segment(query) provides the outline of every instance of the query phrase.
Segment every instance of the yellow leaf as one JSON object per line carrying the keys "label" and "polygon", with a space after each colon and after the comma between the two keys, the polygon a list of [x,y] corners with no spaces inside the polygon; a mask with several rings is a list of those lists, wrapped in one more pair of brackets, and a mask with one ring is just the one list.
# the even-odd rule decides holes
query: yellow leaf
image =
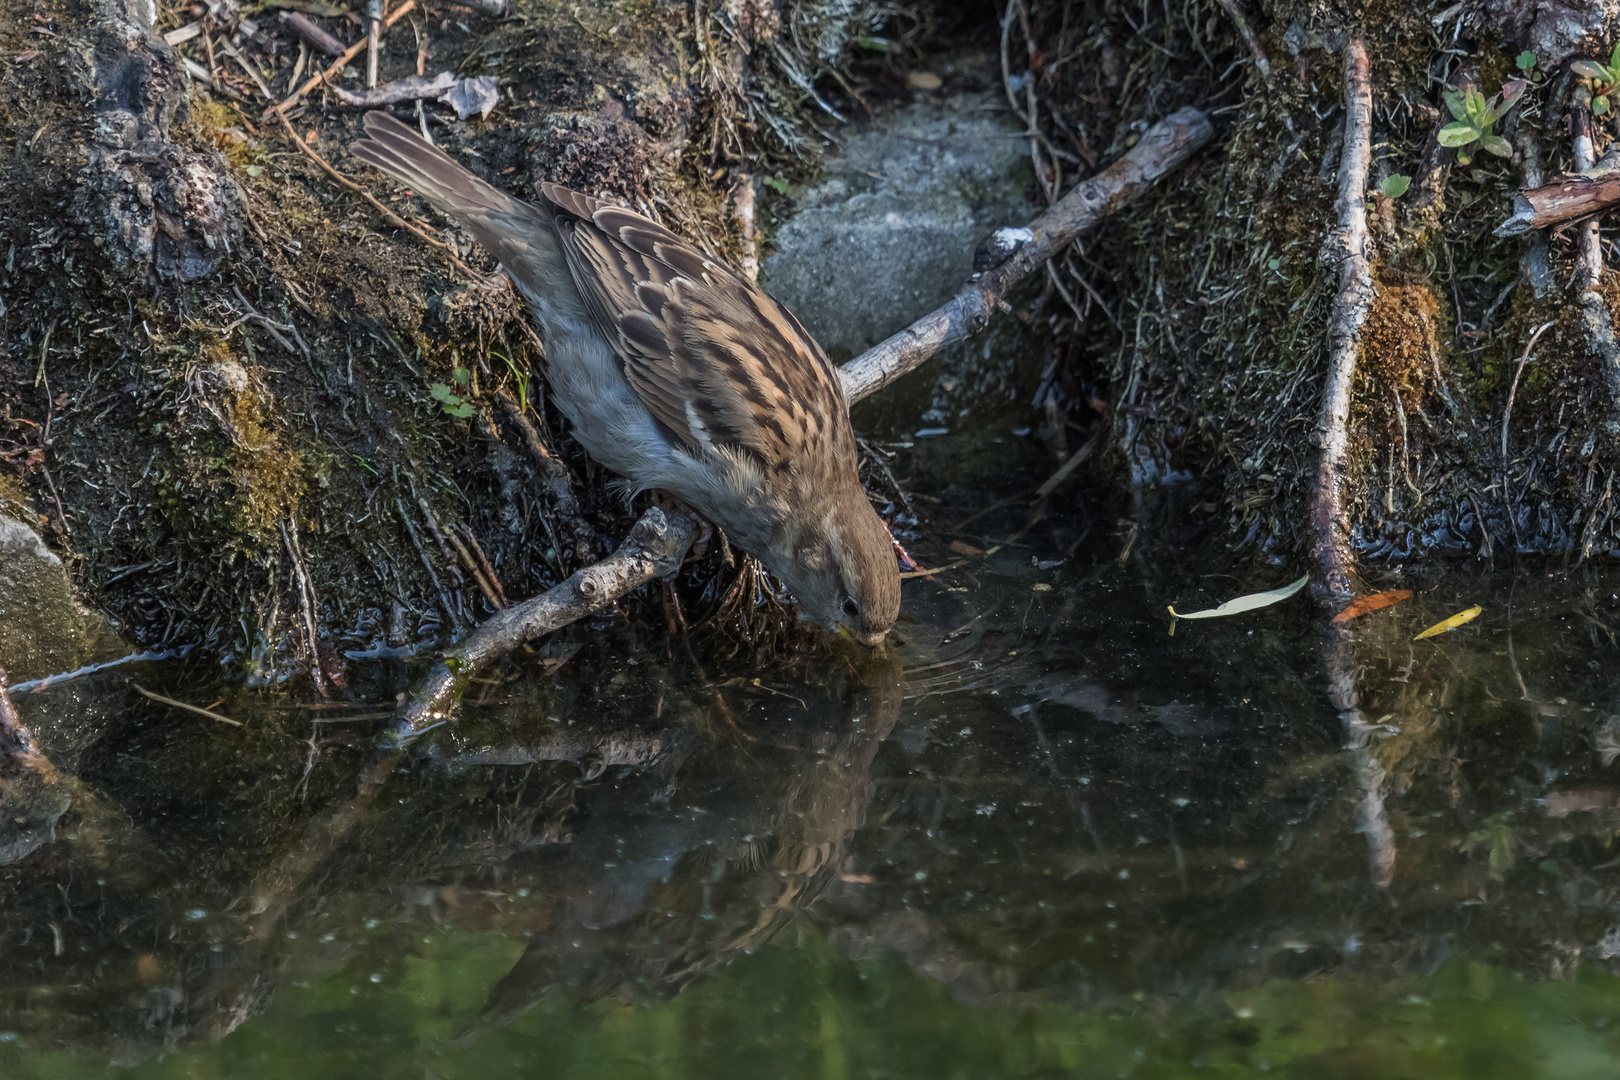
{"label": "yellow leaf", "polygon": [[1477,605],[1458,613],[1430,627],[1414,637],[1413,641],[1440,635],[1450,631],[1471,621],[1479,616],[1483,610],[1481,606]]}

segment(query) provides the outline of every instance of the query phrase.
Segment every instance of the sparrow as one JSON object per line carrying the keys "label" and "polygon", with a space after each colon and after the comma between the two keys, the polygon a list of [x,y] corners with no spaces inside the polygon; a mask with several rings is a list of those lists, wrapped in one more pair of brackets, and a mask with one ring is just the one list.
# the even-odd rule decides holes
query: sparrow
{"label": "sparrow", "polygon": [[878,645],[895,623],[900,605],[900,577],[892,538],[859,483],[855,441],[839,374],[815,340],[789,311],[729,267],[642,215],[549,182],[539,184],[539,203],[525,202],[491,186],[384,112],[364,117],[366,137],[350,145],[353,155],[392,176],[464,227],[496,258],[527,303],[544,341],[550,392],[584,450],[639,491],[660,489],[675,495],[722,529],[730,541],[759,559],[793,593],[803,617],[833,633],[842,627],[866,645]]}

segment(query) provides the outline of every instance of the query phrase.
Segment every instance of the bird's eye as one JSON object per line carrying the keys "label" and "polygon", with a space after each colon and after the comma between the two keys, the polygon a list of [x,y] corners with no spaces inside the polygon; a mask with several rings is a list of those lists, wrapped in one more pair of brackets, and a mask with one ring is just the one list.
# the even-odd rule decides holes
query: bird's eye
{"label": "bird's eye", "polygon": [[843,603],[843,611],[846,616],[853,619],[858,619],[860,615],[859,607],[853,599],[846,597]]}

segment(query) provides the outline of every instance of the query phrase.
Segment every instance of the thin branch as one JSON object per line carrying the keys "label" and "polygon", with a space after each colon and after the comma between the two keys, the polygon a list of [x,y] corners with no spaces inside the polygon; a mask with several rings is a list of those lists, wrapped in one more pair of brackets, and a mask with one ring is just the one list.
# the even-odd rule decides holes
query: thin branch
{"label": "thin branch", "polygon": [[149,691],[137,684],[130,683],[136,690],[147,698],[172,707],[206,717],[231,726],[244,727],[243,723],[207,709],[196,706],[162,695]]}
{"label": "thin branch", "polygon": [[[1122,207],[1215,138],[1213,126],[1203,111],[1185,107],[1156,124],[1129,153],[1105,171],[1076,185],[1070,192],[1028,226],[1029,236],[1004,261],[968,280],[949,302],[847,363],[840,370],[847,400],[854,402],[887,385],[924,363],[941,349],[984,329],[995,311],[1005,306],[1004,294],[1080,234]],[[982,253],[998,239],[992,238],[980,247]]]}
{"label": "thin branch", "polygon": [[1365,46],[1361,38],[1351,38],[1344,47],[1345,132],[1340,164],[1339,225],[1327,242],[1327,259],[1340,265],[1340,282],[1329,325],[1329,370],[1320,415],[1311,440],[1322,450],[1311,496],[1311,523],[1323,590],[1331,602],[1344,602],[1352,595],[1348,525],[1344,497],[1351,387],[1362,328],[1374,293],[1368,246],[1365,188],[1371,157],[1372,99]]}
{"label": "thin branch", "polygon": [[418,681],[388,730],[394,741],[405,742],[447,719],[454,702],[473,672],[526,642],[608,606],[641,585],[676,571],[699,530],[698,516],[683,508],[667,512],[655,507],[643,514],[619,548],[604,560],[582,569],[544,594],[498,612],[455,646]]}
{"label": "thin branch", "polygon": [[1265,81],[1270,82],[1272,77],[1269,60],[1260,40],[1237,0],[1217,0],[1221,8],[1228,14],[1254,58],[1257,67]]}
{"label": "thin branch", "polygon": [[[1593,216],[1576,225],[1576,266],[1574,288],[1589,349],[1597,357],[1608,392],[1611,412],[1620,413],[1620,347],[1608,302],[1599,290],[1605,271],[1598,220]],[[1578,173],[1594,172],[1596,165],[1591,113],[1578,103],[1571,111],[1571,121],[1574,162]]]}
{"label": "thin branch", "polygon": [[270,110],[283,125],[288,136],[301,151],[312,160],[335,181],[347,189],[359,195],[379,211],[388,223],[411,233],[426,243],[442,252],[450,263],[463,273],[477,280],[484,280],[483,276],[475,272],[458,257],[450,245],[433,237],[418,227],[406,221],[355,182],[340,173],[306,143],[298,134],[284,114],[275,110]]}

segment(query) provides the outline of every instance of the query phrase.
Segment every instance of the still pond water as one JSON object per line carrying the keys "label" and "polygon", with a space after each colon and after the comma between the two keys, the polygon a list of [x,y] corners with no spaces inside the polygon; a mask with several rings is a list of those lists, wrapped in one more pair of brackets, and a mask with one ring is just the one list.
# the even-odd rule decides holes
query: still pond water
{"label": "still pond water", "polygon": [[[199,690],[197,669],[148,664],[18,696],[19,709],[79,785],[54,837],[0,872],[0,1075],[12,1080],[100,1077],[932,1077],[1612,1077],[1620,1074],[1620,805],[1619,572],[1599,567],[1377,568],[1373,584],[1416,594],[1328,639],[1307,594],[1248,616],[1168,627],[1167,603],[1186,611],[1297,577],[1295,567],[1194,566],[1169,542],[1115,528],[1113,515],[1053,515],[1031,526],[1027,497],[949,531],[1020,483],[948,482],[918,479],[932,526],[916,554],[928,566],[955,561],[951,539],[999,551],[907,587],[905,642],[877,660],[823,654],[753,670],[707,641],[601,619],[473,689],[463,718],[396,757],[367,749],[367,719],[410,682],[399,661],[352,664],[349,710],[318,710],[292,692]],[[141,698],[130,683],[217,708],[247,725],[231,728]],[[1449,635],[1413,643],[1417,630],[1476,603],[1485,614]]]}

